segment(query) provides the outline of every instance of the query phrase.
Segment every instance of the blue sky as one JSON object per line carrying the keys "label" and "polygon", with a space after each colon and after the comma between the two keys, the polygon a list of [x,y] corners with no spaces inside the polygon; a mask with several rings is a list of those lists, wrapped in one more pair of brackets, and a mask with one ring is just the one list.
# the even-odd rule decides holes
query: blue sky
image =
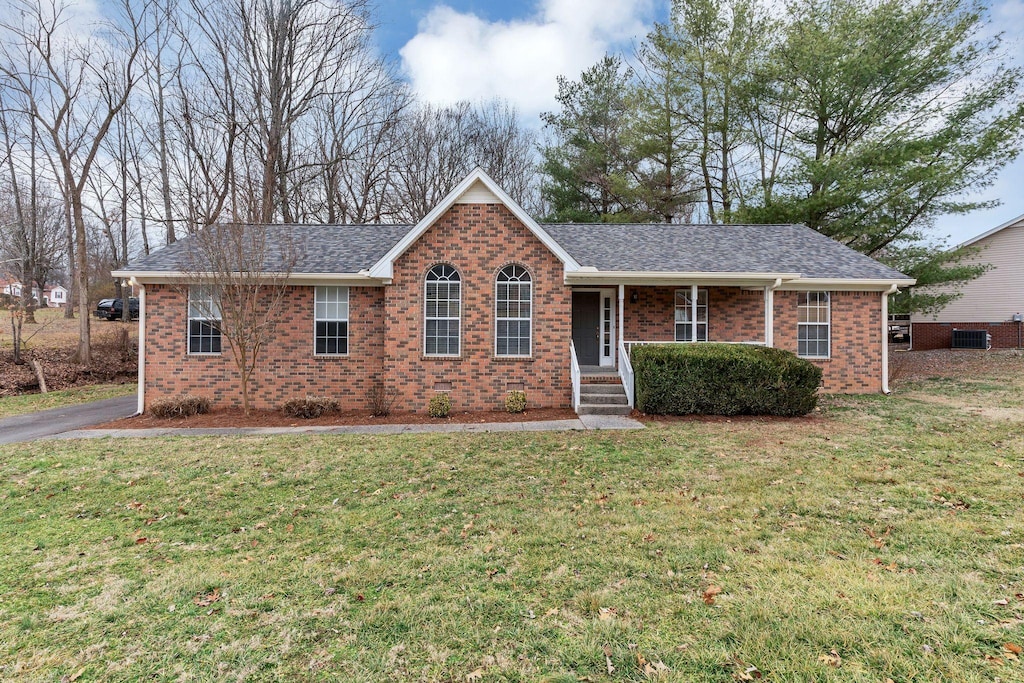
{"label": "blue sky", "polygon": [[[448,103],[462,99],[477,100],[500,95],[515,104],[528,124],[536,125],[539,112],[554,110],[555,77],[560,74],[573,78],[607,52],[629,52],[630,45],[643,38],[654,22],[667,18],[668,0],[447,0],[379,0],[375,11],[379,24],[377,40],[382,52],[395,59],[419,95],[429,102]],[[972,199],[1001,200],[1000,207],[963,216],[940,218],[933,235],[954,245],[1024,213],[1024,159],[1007,168],[994,185]],[[1004,31],[1013,54],[1024,64],[1024,0],[993,0],[991,7],[994,29]]]}

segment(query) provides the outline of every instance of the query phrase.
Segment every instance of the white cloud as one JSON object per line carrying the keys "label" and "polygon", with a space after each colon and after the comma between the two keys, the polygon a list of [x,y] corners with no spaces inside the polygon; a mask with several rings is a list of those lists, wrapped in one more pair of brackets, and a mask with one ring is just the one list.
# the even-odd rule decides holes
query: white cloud
{"label": "white cloud", "polygon": [[582,70],[594,64],[606,53],[644,36],[649,29],[646,21],[651,13],[651,0],[539,0],[539,7],[532,17],[520,20],[490,22],[470,13],[462,13],[444,5],[438,5],[421,21],[418,33],[400,51],[404,69],[417,93],[426,101],[439,104],[501,97],[514,104],[525,118],[532,119],[541,112],[553,109],[557,75],[577,78]]}

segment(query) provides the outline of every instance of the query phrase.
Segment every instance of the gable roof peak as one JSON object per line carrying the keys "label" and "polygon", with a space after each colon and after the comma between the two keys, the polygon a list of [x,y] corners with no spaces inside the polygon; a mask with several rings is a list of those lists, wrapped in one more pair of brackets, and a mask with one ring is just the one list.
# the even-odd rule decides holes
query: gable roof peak
{"label": "gable roof peak", "polygon": [[[452,190],[370,269],[370,276],[389,280],[392,276],[394,262],[402,255],[448,210],[465,198],[461,203],[481,203],[502,204],[562,262],[566,272],[578,270],[580,264],[557,242],[514,200],[479,166],[471,172]],[[487,201],[473,201],[476,197]]]}

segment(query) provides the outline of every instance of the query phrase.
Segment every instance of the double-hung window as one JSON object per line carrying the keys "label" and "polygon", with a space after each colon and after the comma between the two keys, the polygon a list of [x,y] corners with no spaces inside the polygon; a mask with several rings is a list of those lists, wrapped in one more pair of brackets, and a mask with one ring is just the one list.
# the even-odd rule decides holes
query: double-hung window
{"label": "double-hung window", "polygon": [[452,265],[440,264],[433,267],[428,271],[425,282],[425,301],[424,354],[431,356],[456,356],[460,354],[461,325],[461,278],[459,273]]}
{"label": "double-hung window", "polygon": [[219,295],[216,287],[209,285],[191,285],[188,291],[188,354],[220,354],[222,349],[221,338],[221,313]]}
{"label": "double-hung window", "polygon": [[828,292],[807,292],[800,294],[798,309],[798,356],[809,358],[830,358],[830,296]]}
{"label": "double-hung window", "polygon": [[698,289],[695,302],[692,288],[675,290],[675,342],[689,342],[693,341],[706,342],[708,338],[708,289]]}
{"label": "double-hung window", "polygon": [[532,337],[532,280],[528,271],[520,265],[509,265],[502,269],[496,277],[496,341],[495,352],[497,356],[530,356]]}
{"label": "double-hung window", "polygon": [[348,355],[349,288],[340,286],[316,286],[315,291],[315,355]]}

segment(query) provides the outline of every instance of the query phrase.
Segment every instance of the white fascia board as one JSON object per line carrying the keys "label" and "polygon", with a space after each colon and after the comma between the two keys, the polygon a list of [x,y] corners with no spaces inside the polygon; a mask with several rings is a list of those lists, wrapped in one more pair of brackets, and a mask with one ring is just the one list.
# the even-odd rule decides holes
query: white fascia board
{"label": "white fascia board", "polygon": [[916,283],[916,279],[852,279],[830,278],[802,278],[796,281],[783,283],[778,289],[792,291],[811,291],[818,290],[841,291],[872,291],[885,292],[893,288],[912,286]]}
{"label": "white fascia board", "polygon": [[[267,278],[285,277],[289,284],[300,285],[333,284],[357,286],[383,286],[391,281],[371,277],[365,273],[266,273]],[[178,271],[139,271],[121,270],[112,272],[112,276],[116,278],[129,278],[140,284],[179,284],[185,281],[202,279],[206,277],[213,278],[221,277],[222,274],[187,273]]]}
{"label": "white fascia board", "polygon": [[707,272],[670,272],[648,271],[599,271],[587,268],[583,270],[567,273],[565,277],[565,284],[572,285],[603,284],[608,285],[615,284],[657,286],[673,286],[717,284],[731,286],[777,286],[779,281],[785,282],[799,279],[800,273]]}
{"label": "white fascia board", "polygon": [[994,234],[1024,221],[1024,215],[1020,215],[996,227],[974,237],[973,237],[953,248],[953,250],[968,247]]}
{"label": "white fascia board", "polygon": [[565,273],[579,269],[579,264],[517,203],[486,174],[479,166],[462,181],[369,270],[370,276],[381,279],[392,279],[394,261],[407,251],[475,182],[479,181],[488,189],[564,264]]}

